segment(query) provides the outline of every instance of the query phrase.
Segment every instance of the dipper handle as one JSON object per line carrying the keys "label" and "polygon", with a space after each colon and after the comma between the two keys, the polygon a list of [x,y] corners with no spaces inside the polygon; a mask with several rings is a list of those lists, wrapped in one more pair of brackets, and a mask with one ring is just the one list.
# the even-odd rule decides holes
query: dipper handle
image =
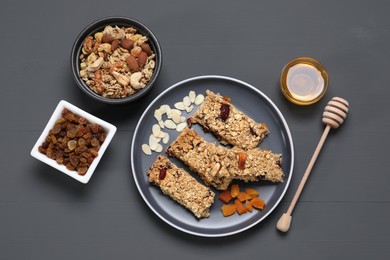
{"label": "dipper handle", "polygon": [[292,213],[302,191],[309,176],[319,154],[331,128],[337,129],[344,121],[346,119],[349,107],[349,103],[344,99],[338,97],[334,97],[331,101],[329,101],[323,112],[323,118],[322,120],[326,127],[311,159],[304,174],[295,194],[286,213],[282,215],[277,224],[277,228],[279,231],[286,232],[289,230],[292,218]]}

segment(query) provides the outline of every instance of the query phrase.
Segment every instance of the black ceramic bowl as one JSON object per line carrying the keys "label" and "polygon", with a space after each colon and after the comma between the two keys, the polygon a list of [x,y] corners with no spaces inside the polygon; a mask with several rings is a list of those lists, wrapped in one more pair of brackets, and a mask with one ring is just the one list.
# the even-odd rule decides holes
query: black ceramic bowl
{"label": "black ceramic bowl", "polygon": [[[96,21],[86,27],[77,38],[73,46],[71,53],[71,67],[74,78],[77,84],[81,89],[85,93],[96,100],[110,104],[119,104],[128,103],[138,99],[149,91],[155,83],[160,72],[162,64],[162,53],[160,45],[157,39],[150,29],[138,21],[131,18],[123,17],[108,17]],[[134,94],[125,98],[117,99],[112,99],[101,96],[90,89],[79,75],[80,67],[80,60],[79,58],[82,52],[83,43],[87,36],[91,35],[93,36],[96,32],[103,31],[107,25],[116,26],[134,27],[141,34],[148,38],[148,42],[152,50],[155,54],[155,66],[153,74],[151,78],[145,87]]]}

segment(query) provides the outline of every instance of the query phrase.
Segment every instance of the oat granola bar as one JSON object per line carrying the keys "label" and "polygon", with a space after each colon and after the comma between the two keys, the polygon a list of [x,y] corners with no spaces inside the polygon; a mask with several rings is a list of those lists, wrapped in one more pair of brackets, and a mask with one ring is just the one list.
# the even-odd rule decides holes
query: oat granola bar
{"label": "oat granola bar", "polygon": [[156,160],[148,171],[149,181],[160,188],[163,193],[169,196],[183,206],[188,209],[198,218],[210,217],[210,208],[214,202],[215,193],[212,190],[196,181],[189,173],[170,162],[168,158],[160,155]]}
{"label": "oat granola bar", "polygon": [[167,149],[168,154],[176,157],[189,166],[191,170],[196,172],[206,184],[213,186],[219,190],[226,190],[233,179],[238,179],[246,182],[251,181],[265,180],[273,182],[283,182],[283,171],[281,167],[281,154],[275,154],[268,150],[257,149],[253,149],[246,151],[237,147],[230,149],[206,141],[192,129],[185,128],[178,137]]}
{"label": "oat granola bar", "polygon": [[230,102],[230,98],[224,97],[209,90],[207,90],[205,99],[204,101],[192,118],[192,123],[198,123],[208,130],[215,134],[223,144],[231,144],[246,150],[257,147],[269,132],[269,131],[265,123],[258,123],[239,110]]}
{"label": "oat granola bar", "polygon": [[167,149],[167,154],[171,156],[175,156],[189,166],[190,170],[196,172],[205,183],[207,186],[213,186],[219,190],[226,190],[231,182],[232,181],[232,177],[228,169],[230,162],[233,158],[228,158],[229,154],[226,153],[226,148],[219,146],[214,143],[207,142],[199,135],[194,131],[188,128],[185,128],[178,137]]}

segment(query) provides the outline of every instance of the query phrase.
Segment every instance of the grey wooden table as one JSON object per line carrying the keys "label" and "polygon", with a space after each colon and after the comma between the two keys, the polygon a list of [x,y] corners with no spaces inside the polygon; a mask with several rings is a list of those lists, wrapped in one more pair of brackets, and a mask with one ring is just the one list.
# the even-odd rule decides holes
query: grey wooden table
{"label": "grey wooden table", "polygon": [[[1,57],[0,134],[0,259],[242,259],[276,259],[284,257],[292,259],[389,259],[390,181],[388,151],[390,144],[389,75],[390,5],[384,1],[181,1],[8,1],[2,1],[0,12]],[[205,74],[225,75],[243,80],[253,85],[270,97],[283,113],[290,127],[295,145],[295,168],[290,187],[282,202],[267,219],[251,229],[235,236],[210,239],[191,236],[173,229],[155,216],[142,200],[133,181],[130,162],[130,145],[137,120],[150,102],[165,89],[182,79]],[[96,19],[113,15],[121,15],[136,18],[151,28],[161,42],[164,56],[163,68],[156,86],[143,100],[128,105],[113,107],[98,103],[83,94],[73,81],[70,70],[70,52],[74,39],[84,27]],[[30,157],[30,151],[57,104],[62,98],[117,126],[118,131],[89,184],[83,185]],[[322,62],[330,74],[330,87],[324,99],[310,107],[299,107],[286,101],[279,90],[278,81],[280,71],[289,60],[299,56],[310,56]],[[320,119],[324,105],[333,95],[349,99],[351,106],[349,117],[341,129],[331,133],[295,210],[290,232],[284,235],[277,232],[275,226],[279,217],[287,208],[323,129]]]}

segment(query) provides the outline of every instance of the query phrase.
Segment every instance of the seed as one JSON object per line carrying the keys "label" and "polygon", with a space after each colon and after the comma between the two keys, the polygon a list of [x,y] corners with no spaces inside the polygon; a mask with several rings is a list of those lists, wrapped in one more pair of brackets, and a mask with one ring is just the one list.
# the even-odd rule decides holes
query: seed
{"label": "seed", "polygon": [[160,126],[158,124],[154,124],[152,127],[152,130],[153,136],[158,137],[161,131]]}
{"label": "seed", "polygon": [[149,146],[151,150],[155,150],[157,147],[158,142],[157,138],[152,135],[150,135],[149,140]]}
{"label": "seed", "polygon": [[171,120],[166,120],[164,123],[165,127],[169,128],[170,129],[176,129],[176,124]]}
{"label": "seed", "polygon": [[186,107],[186,112],[189,113],[193,110],[193,105],[192,105],[188,107]]}
{"label": "seed", "polygon": [[181,132],[187,125],[187,123],[185,122],[178,124],[176,128],[176,131]]}
{"label": "seed", "polygon": [[189,93],[189,97],[192,104],[193,102],[194,104],[196,96],[195,91],[190,91]]}
{"label": "seed", "polygon": [[143,150],[144,154],[149,155],[153,154],[152,153],[150,148],[149,145],[145,144],[142,145],[142,152]]}
{"label": "seed", "polygon": [[177,124],[181,123],[181,114],[173,113],[172,116],[172,120],[175,121],[173,122]]}
{"label": "seed", "polygon": [[159,122],[158,120],[158,123],[161,129],[165,128],[164,123],[161,119]]}
{"label": "seed", "polygon": [[158,153],[162,152],[163,148],[161,144],[157,144],[157,149],[156,147],[155,152],[159,152]]}
{"label": "seed", "polygon": [[195,102],[195,105],[201,105],[199,104],[203,103],[204,99],[204,96],[201,94],[200,94],[196,96],[195,100],[194,104]]}
{"label": "seed", "polygon": [[185,110],[185,106],[183,102],[178,102],[174,104],[174,107],[177,109],[181,110]]}
{"label": "seed", "polygon": [[160,139],[163,139],[164,138],[166,133],[162,131],[161,130],[158,136],[156,136]]}
{"label": "seed", "polygon": [[165,135],[163,139],[162,140],[164,144],[167,144],[169,141],[169,134],[167,133],[165,133]]}
{"label": "seed", "polygon": [[187,107],[191,105],[191,102],[189,97],[187,96],[186,95],[183,99],[183,103],[185,107]]}
{"label": "seed", "polygon": [[160,109],[156,109],[158,110],[155,110],[154,115],[155,119],[158,121],[160,121],[162,118],[162,113]]}

